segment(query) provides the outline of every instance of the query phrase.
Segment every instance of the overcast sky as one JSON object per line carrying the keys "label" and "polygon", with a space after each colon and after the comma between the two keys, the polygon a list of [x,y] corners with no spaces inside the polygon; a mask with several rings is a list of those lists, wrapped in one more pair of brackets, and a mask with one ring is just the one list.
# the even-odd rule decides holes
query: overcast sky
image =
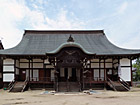
{"label": "overcast sky", "polygon": [[107,37],[111,42],[120,47],[125,48],[139,48],[140,50],[140,0],[0,0],[0,37],[3,43],[5,48],[10,48],[17,45],[21,40],[24,32],[24,30],[48,30],[52,29],[54,30],[63,29],[67,30],[68,29],[83,29],[98,30],[102,29],[104,30]]}

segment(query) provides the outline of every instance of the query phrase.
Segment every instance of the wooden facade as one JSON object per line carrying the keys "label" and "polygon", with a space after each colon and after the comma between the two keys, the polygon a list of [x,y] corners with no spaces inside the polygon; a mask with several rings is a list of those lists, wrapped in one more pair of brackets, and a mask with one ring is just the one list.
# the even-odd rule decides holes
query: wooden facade
{"label": "wooden facade", "polygon": [[[101,86],[102,88],[106,88],[106,85],[107,77],[114,81],[118,81],[118,66],[121,61],[122,65],[121,68],[125,70],[122,71],[127,74],[122,75],[122,78],[132,85],[132,75],[132,60],[127,58],[105,58],[101,57],[96,58],[92,57],[87,59],[85,58],[81,60],[79,65],[75,65],[71,66],[70,62],[63,60],[66,62],[62,65],[59,65],[60,61],[60,59],[56,59],[56,55],[52,55],[49,57],[44,57],[38,58],[30,57],[30,60],[28,57],[24,58],[16,57],[12,58],[7,58],[2,61],[4,61],[3,66],[3,79],[4,83],[9,83],[11,79],[15,79],[17,81],[25,81],[28,77],[29,79],[29,83],[32,87],[36,87],[39,83],[42,89],[43,88],[54,88],[57,81],[58,82],[79,82],[82,90],[83,89],[96,88],[97,85]],[[10,77],[9,80],[5,76],[10,75],[7,77]],[[129,76],[127,77],[129,78],[125,78],[125,75]],[[128,62],[124,64],[122,63],[124,63],[123,61]],[[61,57],[61,58],[65,58],[66,57]],[[62,54],[65,56],[68,56],[66,55]],[[5,68],[9,68],[9,70],[7,69]],[[72,62],[73,58],[71,61]]]}

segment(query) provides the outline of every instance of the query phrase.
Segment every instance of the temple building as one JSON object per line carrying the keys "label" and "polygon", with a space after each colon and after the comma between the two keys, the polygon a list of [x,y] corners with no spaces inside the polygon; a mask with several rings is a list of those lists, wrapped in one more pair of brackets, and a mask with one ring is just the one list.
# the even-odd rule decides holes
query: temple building
{"label": "temple building", "polygon": [[124,49],[118,47],[112,44],[107,38],[103,30],[52,30],[48,31],[30,30],[25,30],[23,37],[21,41],[17,46],[10,49],[0,50],[1,64],[2,69],[1,76],[3,81],[2,81],[1,85],[5,86],[9,86],[10,91],[24,91],[27,87],[31,88],[38,88],[53,89],[56,91],[66,91],[70,92],[75,91],[81,91],[87,89],[106,89],[104,88],[111,89],[121,91],[125,90],[129,90],[132,83],[132,60],[136,59],[136,58],[140,57],[140,50],[136,50]]}

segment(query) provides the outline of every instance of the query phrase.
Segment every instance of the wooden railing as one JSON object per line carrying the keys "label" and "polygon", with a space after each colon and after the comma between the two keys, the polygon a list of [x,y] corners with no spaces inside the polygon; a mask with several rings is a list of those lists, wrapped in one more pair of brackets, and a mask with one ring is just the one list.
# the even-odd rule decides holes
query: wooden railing
{"label": "wooden railing", "polygon": [[16,81],[15,77],[8,85],[8,87],[9,93],[14,86]]}
{"label": "wooden railing", "polygon": [[90,82],[88,83],[93,82],[101,82],[102,81],[103,82],[104,81],[104,77],[93,77],[95,78],[91,77],[86,77],[85,79],[84,77],[84,82]]}
{"label": "wooden railing", "polygon": [[22,93],[24,91],[29,81],[29,77],[28,76],[24,82],[24,85],[21,91]]}
{"label": "wooden railing", "polygon": [[130,90],[130,87],[128,83],[121,78],[119,76],[119,80],[122,85],[128,90]]}
{"label": "wooden railing", "polygon": [[30,82],[54,82],[54,79],[56,78],[48,77],[32,77],[34,78],[30,78]]}
{"label": "wooden railing", "polygon": [[114,91],[117,91],[114,85],[112,80],[111,79],[107,77],[107,84],[112,88],[113,88]]}

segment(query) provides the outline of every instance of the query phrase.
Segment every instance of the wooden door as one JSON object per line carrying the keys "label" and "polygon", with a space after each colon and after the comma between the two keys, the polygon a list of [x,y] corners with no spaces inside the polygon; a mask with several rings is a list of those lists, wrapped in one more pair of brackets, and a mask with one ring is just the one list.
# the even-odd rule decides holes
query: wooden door
{"label": "wooden door", "polygon": [[41,69],[39,71],[39,81],[44,81],[44,77],[43,79],[44,75],[44,71],[45,70]]}
{"label": "wooden door", "polygon": [[71,78],[72,82],[76,82],[77,77],[76,76],[76,68],[72,68],[72,78],[71,76],[72,80]]}
{"label": "wooden door", "polygon": [[68,78],[68,68],[60,68],[59,70],[58,68],[59,75],[58,73],[58,78],[59,82],[66,82]]}
{"label": "wooden door", "polygon": [[25,81],[26,79],[26,69],[20,69],[19,72],[20,70],[19,75],[19,81]]}

